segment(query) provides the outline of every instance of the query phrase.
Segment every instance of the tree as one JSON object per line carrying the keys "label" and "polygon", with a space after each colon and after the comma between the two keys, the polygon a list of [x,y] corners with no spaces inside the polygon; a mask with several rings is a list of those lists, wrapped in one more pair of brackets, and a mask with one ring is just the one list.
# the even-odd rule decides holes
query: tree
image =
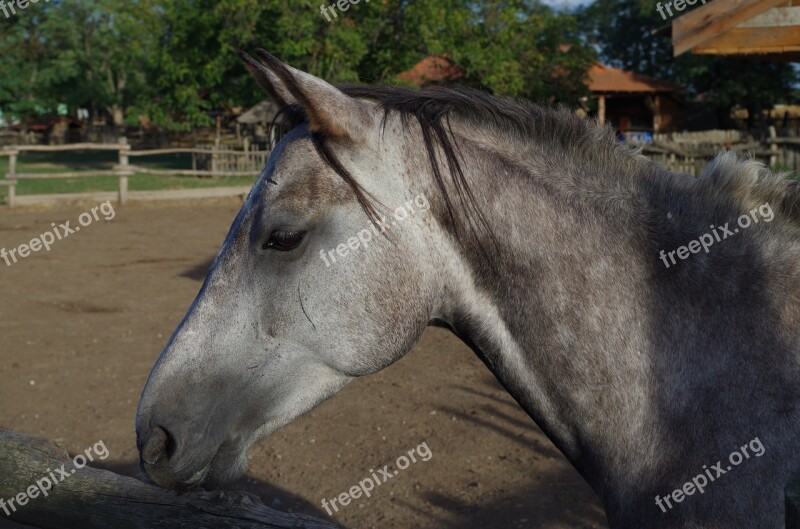
{"label": "tree", "polygon": [[156,43],[148,31],[157,20],[154,2],[150,0],[135,0],[127,2],[117,2],[110,0],[85,0],[81,2],[53,2],[31,5],[3,23],[9,28],[4,34],[1,47],[10,52],[0,54],[0,70],[11,73],[0,78],[0,106],[4,111],[24,118],[54,110],[58,104],[64,103],[73,108],[88,107],[94,116],[104,109],[118,127],[123,124],[124,110],[148,82],[144,74],[147,61],[155,48]]}
{"label": "tree", "polygon": [[460,82],[496,93],[539,100],[572,99],[585,89],[582,80],[596,53],[582,41],[575,16],[554,12],[536,0],[393,0],[360,1],[332,18],[321,14],[319,0],[84,0],[80,2],[53,1],[32,5],[11,20],[1,20],[0,71],[7,72],[0,80],[0,110],[23,118],[53,110],[60,103],[107,113],[116,125],[136,123],[139,115],[147,115],[154,124],[173,130],[189,130],[212,123],[213,112],[253,104],[263,97],[235,55],[238,50],[263,47],[291,65],[334,82],[392,82],[394,77],[428,55],[448,55],[465,74]]}

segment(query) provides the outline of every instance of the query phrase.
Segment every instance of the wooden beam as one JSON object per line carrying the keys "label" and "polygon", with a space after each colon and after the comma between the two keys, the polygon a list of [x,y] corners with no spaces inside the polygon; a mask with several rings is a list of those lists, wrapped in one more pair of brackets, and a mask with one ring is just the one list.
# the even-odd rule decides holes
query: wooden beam
{"label": "wooden beam", "polygon": [[693,48],[693,53],[700,54],[728,55],[767,54],[794,52],[800,52],[800,26],[790,26],[786,27],[756,28],[734,28],[704,44]]}
{"label": "wooden beam", "polygon": [[698,46],[714,38],[735,27],[739,24],[764,12],[771,8],[785,4],[786,0],[715,0],[674,20],[673,25],[673,39],[674,55],[677,56]]}
{"label": "wooden beam", "polygon": [[752,18],[741,23],[736,26],[738,28],[769,28],[789,26],[800,26],[800,6],[794,7],[781,7],[773,8]]}
{"label": "wooden beam", "polygon": [[759,54],[756,56],[759,61],[774,62],[800,62],[800,52],[785,51],[780,53],[769,53]]}
{"label": "wooden beam", "polygon": [[[0,429],[0,499],[4,499],[10,517],[0,508],[0,518],[47,529],[70,529],[79,527],[83,529],[149,529],[170,527],[174,529],[212,527],[216,529],[337,529],[332,523],[304,515],[280,512],[265,506],[252,494],[231,492],[196,492],[176,493],[107,471],[88,467],[76,468],[65,450],[46,440]],[[49,487],[43,479],[49,475],[54,475],[58,483]],[[55,476],[50,469],[63,469],[67,474]],[[11,498],[15,499],[13,509],[8,505]]]}

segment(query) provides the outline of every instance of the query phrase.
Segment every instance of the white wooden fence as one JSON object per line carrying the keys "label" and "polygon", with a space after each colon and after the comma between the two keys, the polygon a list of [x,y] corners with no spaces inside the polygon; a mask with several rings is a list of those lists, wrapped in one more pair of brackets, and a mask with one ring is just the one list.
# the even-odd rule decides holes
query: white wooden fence
{"label": "white wooden fence", "polygon": [[[4,179],[0,177],[0,185],[8,188],[8,206],[14,207],[17,193],[17,185],[20,180],[113,176],[119,177],[118,201],[124,205],[127,200],[129,178],[137,173],[172,176],[220,177],[225,176],[258,176],[270,153],[269,146],[263,149],[254,148],[245,141],[241,151],[224,145],[218,140],[207,146],[145,150],[133,150],[124,136],[115,144],[85,143],[58,145],[30,145],[8,146],[0,150],[0,155],[9,157],[8,170]],[[738,131],[707,131],[700,133],[679,133],[653,136],[653,143],[641,146],[644,154],[662,163],[671,171],[686,173],[696,176],[702,173],[709,161],[722,150],[731,150],[752,156],[771,166],[781,166],[800,173],[800,137],[778,137],[772,126],[769,138],[764,142],[748,140]],[[118,163],[108,170],[48,173],[20,173],[17,169],[19,155],[24,152],[63,152],[88,150],[117,151]],[[183,153],[192,155],[192,169],[178,169],[143,167],[130,164],[130,158]]]}
{"label": "white wooden fence", "polygon": [[[0,155],[9,157],[8,170],[4,179],[0,179],[0,185],[8,187],[8,207],[15,207],[16,188],[19,180],[81,178],[86,177],[115,176],[119,178],[118,200],[122,206],[127,202],[129,178],[135,174],[148,174],[172,176],[200,176],[210,177],[235,176],[250,176],[255,177],[259,175],[269,155],[270,150],[252,150],[246,142],[242,151],[226,148],[217,141],[208,148],[180,148],[145,150],[133,150],[124,137],[116,144],[81,143],[60,145],[23,145],[0,148]],[[84,151],[118,151],[118,163],[108,170],[48,173],[20,173],[17,169],[18,156],[24,152],[55,152]],[[130,158],[182,153],[192,155],[192,169],[147,168],[130,164]],[[203,162],[205,156],[209,162],[209,169],[198,169],[198,162]]]}

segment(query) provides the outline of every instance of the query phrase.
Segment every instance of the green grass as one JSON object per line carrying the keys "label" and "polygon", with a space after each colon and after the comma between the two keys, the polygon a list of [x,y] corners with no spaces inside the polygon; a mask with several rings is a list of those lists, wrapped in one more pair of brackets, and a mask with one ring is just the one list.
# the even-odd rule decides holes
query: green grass
{"label": "green grass", "polygon": [[[18,158],[17,171],[21,173],[29,172],[44,173],[76,172],[98,170],[110,170],[118,161],[118,154],[113,151],[85,152],[25,153]],[[238,177],[208,178],[185,176],[161,176],[138,173],[129,178],[129,191],[143,191],[243,186],[253,185],[255,177]],[[118,177],[113,176],[60,179],[22,180],[17,183],[17,195],[97,192],[113,192],[119,189]],[[191,169],[191,154],[178,154],[136,158],[132,162],[143,167],[170,169]],[[4,176],[8,169],[8,157],[2,156],[0,160],[0,175]],[[7,188],[0,185],[0,203],[6,203]],[[797,173],[792,173],[789,178],[798,178]],[[775,167],[776,172],[787,168]]]}
{"label": "green grass", "polygon": [[786,176],[790,179],[800,179],[800,175],[791,168],[785,166],[779,165],[771,167],[771,170],[776,173],[786,172],[790,173]]}
{"label": "green grass", "polygon": [[[119,160],[116,152],[99,151],[82,153],[70,152],[42,153],[25,153],[17,159],[17,173],[54,173],[110,170]],[[137,173],[129,178],[129,191],[142,191],[241,186],[250,186],[256,177],[229,177],[215,178],[184,176],[163,176]],[[17,195],[98,192],[110,192],[117,191],[119,187],[118,177],[111,176],[61,179],[19,180],[17,186]],[[191,169],[191,154],[177,154],[135,158],[132,162],[143,167],[167,169]],[[0,174],[4,177],[8,170],[8,157],[2,156],[0,160]],[[0,185],[0,201],[5,203],[7,195],[7,188]]]}

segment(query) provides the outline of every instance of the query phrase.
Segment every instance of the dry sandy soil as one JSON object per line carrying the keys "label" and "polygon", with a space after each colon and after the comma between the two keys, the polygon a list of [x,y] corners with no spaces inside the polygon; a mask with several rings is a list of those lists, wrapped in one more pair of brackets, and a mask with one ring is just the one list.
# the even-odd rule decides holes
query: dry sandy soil
{"label": "dry sandy soil", "polygon": [[[369,476],[369,469],[392,465],[397,457],[425,441],[433,454],[428,462],[419,461],[375,489],[371,497],[357,499],[332,517],[345,528],[466,528],[606,528],[604,515],[596,495],[467,347],[445,331],[431,328],[410,355],[377,375],[355,381],[339,395],[251,449],[249,474],[230,487],[252,491],[272,507],[327,517],[320,505],[322,499],[334,497]],[[231,200],[140,205],[117,209],[116,219],[97,222],[55,244],[49,253],[39,252],[9,267],[0,263],[0,427],[51,438],[75,454],[103,439],[111,454],[100,466],[136,476],[134,422],[137,401],[150,368],[196,294],[206,271],[241,203]],[[0,247],[16,247],[50,228],[51,222],[75,221],[88,207],[75,205],[40,211],[0,211]],[[21,527],[1,519],[0,527]]]}

